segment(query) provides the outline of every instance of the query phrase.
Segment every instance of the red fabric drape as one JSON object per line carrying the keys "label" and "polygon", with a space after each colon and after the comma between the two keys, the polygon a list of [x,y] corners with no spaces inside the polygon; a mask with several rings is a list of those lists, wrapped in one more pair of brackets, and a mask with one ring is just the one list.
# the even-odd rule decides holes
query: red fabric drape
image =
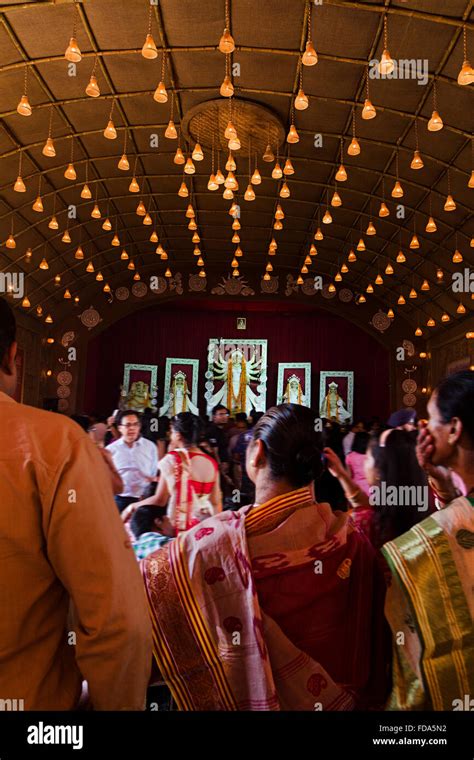
{"label": "red fabric drape", "polygon": [[[267,407],[276,401],[278,362],[312,362],[312,407],[317,409],[319,404],[319,371],[324,370],[354,370],[354,415],[361,418],[377,415],[384,419],[389,415],[389,353],[375,339],[352,323],[324,311],[288,311],[288,304],[273,305],[270,313],[267,304],[243,304],[219,302],[215,305],[204,302],[187,303],[183,300],[179,306],[158,306],[130,314],[89,342],[83,412],[109,413],[117,406],[124,363],[158,364],[158,401],[162,404],[165,363],[167,357],[196,358],[200,359],[198,404],[201,411],[205,412],[204,388],[209,338],[250,339],[268,339],[267,390]],[[236,330],[236,316],[244,316],[247,320],[247,331]]]}

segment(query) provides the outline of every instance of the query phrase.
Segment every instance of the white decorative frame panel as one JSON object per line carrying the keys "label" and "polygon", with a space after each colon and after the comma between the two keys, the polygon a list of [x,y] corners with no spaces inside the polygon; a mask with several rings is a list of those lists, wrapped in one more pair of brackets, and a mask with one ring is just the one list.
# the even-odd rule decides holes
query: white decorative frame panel
{"label": "white decorative frame panel", "polygon": [[299,362],[295,363],[278,363],[278,370],[277,393],[277,405],[286,402],[284,398],[285,388],[285,376],[286,370],[293,370],[292,374],[300,376],[304,375],[304,384],[303,391],[304,401],[303,405],[309,407],[311,406],[311,363],[307,362]]}

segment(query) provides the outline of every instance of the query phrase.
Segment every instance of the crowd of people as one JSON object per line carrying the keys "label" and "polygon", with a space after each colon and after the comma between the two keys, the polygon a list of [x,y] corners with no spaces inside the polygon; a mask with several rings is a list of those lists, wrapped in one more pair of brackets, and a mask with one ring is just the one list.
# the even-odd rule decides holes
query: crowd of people
{"label": "crowd of people", "polygon": [[414,410],[396,411],[385,424],[377,418],[344,426],[327,419],[320,433],[317,414],[302,405],[284,404],[260,413],[230,415],[224,405],[215,406],[208,421],[186,411],[169,420],[127,409],[105,416],[69,418],[12,402],[16,381],[15,320],[6,302],[0,299],[0,457],[2,501],[0,516],[0,644],[0,699],[24,699],[25,709],[143,709],[153,693],[172,710],[248,710],[453,709],[454,701],[474,692],[474,599],[474,371],[463,371],[446,377],[430,395],[426,420],[417,421]]}

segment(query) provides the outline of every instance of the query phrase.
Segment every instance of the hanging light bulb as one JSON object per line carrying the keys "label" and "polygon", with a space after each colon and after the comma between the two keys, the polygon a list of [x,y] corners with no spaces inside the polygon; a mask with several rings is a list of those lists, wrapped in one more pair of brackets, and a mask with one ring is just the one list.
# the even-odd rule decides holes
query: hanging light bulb
{"label": "hanging light bulb", "polygon": [[314,236],[314,239],[319,241],[322,240],[323,240],[324,236],[322,231],[320,227],[318,226]]}
{"label": "hanging light bulb", "polygon": [[97,202],[96,202],[91,212],[91,217],[95,219],[97,219],[101,218],[101,213],[98,205]]}
{"label": "hanging light bulb", "polygon": [[339,207],[342,205],[342,201],[339,194],[337,190],[335,190],[331,199],[331,205],[334,207]]}
{"label": "hanging light bulb", "polygon": [[191,158],[189,156],[188,158],[185,165],[184,170],[185,173],[190,175],[195,173],[195,166]]}
{"label": "hanging light bulb", "polygon": [[44,257],[43,258],[40,264],[39,263],[39,268],[43,270],[48,270],[49,268],[49,267],[48,263]]}
{"label": "hanging light bulb", "polygon": [[126,154],[122,154],[122,155],[117,165],[120,170],[124,171],[128,171],[130,167],[130,165],[127,157]]}
{"label": "hanging light bulb", "polygon": [[246,190],[244,194],[244,199],[247,201],[251,201],[255,200],[256,196],[252,186],[251,183],[249,183]]}
{"label": "hanging light bulb", "polygon": [[316,256],[318,253],[316,246],[312,243],[309,250],[310,256]]}
{"label": "hanging light bulb", "polygon": [[149,238],[150,242],[157,243],[159,239],[157,234],[156,231],[157,230],[153,230]]}
{"label": "hanging light bulb", "polygon": [[398,179],[397,179],[391,192],[391,196],[396,198],[403,197],[404,193],[403,189]]}
{"label": "hanging light bulb", "polygon": [[135,265],[133,261],[134,260],[130,260],[128,266],[127,264],[127,269],[134,271],[135,269]]}
{"label": "hanging light bulb", "polygon": [[444,274],[442,269],[438,268],[436,274],[436,276],[438,280],[442,280],[444,278]]}
{"label": "hanging light bulb", "polygon": [[235,232],[231,240],[232,243],[236,244],[240,243],[240,237],[237,232]]}
{"label": "hanging light bulb", "polygon": [[235,43],[233,38],[228,28],[225,28],[223,33],[219,41],[219,51],[224,54],[232,53],[235,49]]}
{"label": "hanging light bulb", "polygon": [[185,163],[185,159],[184,155],[180,146],[178,146],[175,155],[173,159],[174,163],[180,165]]}
{"label": "hanging light bulb", "polygon": [[384,77],[389,76],[393,72],[394,68],[394,63],[391,57],[388,49],[387,34],[387,15],[384,18],[384,47],[381,58],[378,65],[378,70],[380,74]]}
{"label": "hanging light bulb", "polygon": [[140,187],[135,176],[133,176],[129,186],[129,192],[131,192],[136,193],[140,191]]}
{"label": "hanging light bulb", "polygon": [[117,138],[117,132],[113,122],[112,119],[109,119],[108,123],[105,129],[104,130],[103,135],[108,139],[112,140]]}
{"label": "hanging light bulb", "polygon": [[295,126],[293,122],[292,122],[290,126],[290,128],[286,138],[288,143],[293,144],[298,143],[299,141],[299,136]]}
{"label": "hanging light bulb", "polygon": [[71,242],[71,238],[68,229],[66,228],[61,239],[63,243],[69,243]]}
{"label": "hanging light bulb", "polygon": [[168,267],[165,272],[165,277],[170,278],[172,277],[172,274],[170,269]]}
{"label": "hanging light bulb", "polygon": [[456,310],[457,313],[460,314],[464,314],[466,313],[466,309],[464,305],[460,302]]}
{"label": "hanging light bulb", "polygon": [[295,172],[293,165],[289,157],[286,160],[283,170],[283,174],[286,176],[290,176],[294,174]]}
{"label": "hanging light bulb", "polygon": [[112,239],[111,244],[111,245],[115,247],[119,247],[120,245],[120,240],[117,233],[115,233]]}
{"label": "hanging light bulb", "polygon": [[348,155],[354,156],[359,155],[361,151],[359,142],[355,136],[352,140],[348,147],[347,151]]}
{"label": "hanging light bulb", "polygon": [[155,43],[152,35],[149,32],[147,35],[141,51],[143,57],[150,60],[156,59],[158,56],[158,50]]}
{"label": "hanging light bulb", "polygon": [[69,180],[74,182],[77,178],[77,176],[73,163],[71,163],[73,162],[69,163],[64,173],[64,177]]}
{"label": "hanging light bulb", "polygon": [[104,231],[109,231],[112,229],[112,225],[110,220],[107,216],[102,225],[102,229],[106,230]]}
{"label": "hanging light bulb", "polygon": [[420,150],[415,150],[414,153],[410,166],[412,169],[417,170],[422,169],[424,165],[421,155],[419,151]]}
{"label": "hanging light bulb", "polygon": [[195,212],[193,207],[192,204],[188,204],[188,206],[186,210],[185,215],[188,218],[194,218],[195,216]]}
{"label": "hanging light bulb", "polygon": [[32,305],[31,304],[27,296],[25,296],[22,301],[22,304],[21,304],[23,308],[28,308]]}
{"label": "hanging light bulb", "polygon": [[328,224],[332,223],[332,217],[328,209],[326,209],[324,216],[323,214],[322,223],[324,224]]}
{"label": "hanging light bulb", "polygon": [[32,208],[35,212],[42,213],[44,209],[43,203],[40,195],[38,195],[34,203],[33,204]]}
{"label": "hanging light bulb", "polygon": [[444,205],[444,210],[449,212],[450,211],[454,211],[456,208],[456,204],[451,194],[448,194]]}
{"label": "hanging light bulb", "polygon": [[48,224],[48,228],[55,230],[56,230],[60,227],[59,226],[57,219],[55,215],[54,214],[51,218],[51,219]]}
{"label": "hanging light bulb", "polygon": [[420,327],[417,327],[415,331],[415,336],[419,337],[423,335],[423,333]]}
{"label": "hanging light bulb", "polygon": [[410,249],[416,249],[420,248],[420,244],[417,236],[416,233],[414,233],[411,240],[409,245]]}
{"label": "hanging light bulb", "polygon": [[425,230],[426,232],[431,233],[436,232],[437,230],[437,226],[433,217],[431,216],[430,216],[426,225]]}
{"label": "hanging light bulb", "polygon": [[65,55],[66,60],[71,62],[76,63],[80,62],[82,58],[82,55],[76,38],[73,35],[70,39],[68,47],[66,48]]}
{"label": "hanging light bulb", "polygon": [[374,289],[372,284],[370,282],[366,289],[366,292],[370,294],[374,293]]}
{"label": "hanging light bulb", "polygon": [[146,212],[146,208],[142,200],[140,199],[136,209],[136,214],[140,216],[145,216]]}
{"label": "hanging light bulb", "polygon": [[16,248],[16,242],[12,233],[11,232],[8,238],[5,243],[5,246],[10,249],[12,249]]}
{"label": "hanging light bulb", "polygon": [[393,266],[392,266],[390,262],[389,262],[386,267],[385,270],[385,274],[390,275],[392,275],[394,272]]}
{"label": "hanging light bulb", "polygon": [[315,49],[311,40],[307,40],[305,50],[302,56],[302,61],[303,65],[308,66],[312,66],[316,65],[318,61],[318,57]]}
{"label": "hanging light bulb", "polygon": [[387,317],[389,317],[389,319],[394,319],[395,315],[393,309],[390,308],[387,312]]}
{"label": "hanging light bulb", "polygon": [[463,85],[468,85],[474,82],[474,70],[469,61],[465,59],[460,70],[457,80],[458,84]]}
{"label": "hanging light bulb", "polygon": [[282,208],[280,204],[278,202],[277,207],[275,213],[275,219],[280,220],[284,219],[285,217],[285,215]]}
{"label": "hanging light bulb", "polygon": [[457,248],[454,253],[452,258],[452,262],[456,264],[461,263],[462,263],[463,259],[463,257],[461,253]]}
{"label": "hanging light bulb", "polygon": [[415,289],[412,287],[409,294],[409,298],[411,299],[415,299],[419,296],[418,295]]}
{"label": "hanging light bulb", "polygon": [[[304,261],[304,264],[307,266],[311,265],[312,263],[311,257],[308,255],[307,255]],[[347,267],[346,268],[347,270]],[[341,270],[342,272],[342,269]]]}
{"label": "hanging light bulb", "polygon": [[267,144],[265,151],[262,157],[264,161],[269,163],[274,161],[275,157],[270,145],[271,144]]}
{"label": "hanging light bulb", "polygon": [[271,275],[267,272],[266,272],[263,277],[263,280],[267,281],[271,280]]}
{"label": "hanging light bulb", "polygon": [[383,280],[382,276],[378,273],[375,280],[375,284],[379,285],[383,284]]}
{"label": "hanging light bulb", "polygon": [[220,185],[224,184],[225,180],[225,177],[219,167],[218,169],[215,176],[216,176],[216,181],[218,185]]}
{"label": "hanging light bulb", "polygon": [[305,265],[303,265],[300,270],[302,274],[307,274],[308,272],[308,267]]}
{"label": "hanging light bulb", "polygon": [[278,230],[279,230],[283,229],[283,225],[281,221],[280,220],[276,220],[273,225],[273,229]]}
{"label": "hanging light bulb", "polygon": [[81,245],[78,245],[78,246],[75,252],[75,259],[79,260],[83,260],[84,258],[84,253]]}
{"label": "hanging light bulb", "polygon": [[234,195],[233,191],[229,188],[225,188],[224,192],[223,193],[223,198],[227,200],[233,199]]}
{"label": "hanging light bulb", "polygon": [[437,110],[433,110],[432,115],[427,125],[428,130],[433,132],[440,131],[444,125],[441,117]]}
{"label": "hanging light bulb", "polygon": [[424,279],[421,286],[421,290],[424,291],[428,291],[430,290],[430,286],[427,280],[425,279]]}
{"label": "hanging light bulb", "polygon": [[347,173],[343,164],[341,163],[339,166],[337,173],[336,171],[335,179],[342,182],[347,180]]}
{"label": "hanging light bulb", "polygon": [[351,249],[348,256],[348,261],[352,263],[358,260],[357,259],[355,252]]}
{"label": "hanging light bulb", "polygon": [[164,82],[160,81],[154,93],[153,97],[156,102],[161,103],[166,103],[168,100],[168,94]]}
{"label": "hanging light bulb", "polygon": [[378,213],[379,217],[385,217],[389,216],[390,212],[384,201],[382,201],[380,207],[379,211]]}
{"label": "hanging light bulb", "polygon": [[123,260],[128,260],[129,258],[127,251],[124,248],[121,253],[120,259]]}
{"label": "hanging light bulb", "polygon": [[301,86],[295,98],[294,107],[298,110],[306,110],[309,106],[309,100]]}
{"label": "hanging light bulb", "polygon": [[233,217],[234,217],[234,215],[238,213],[238,207],[236,203],[234,201],[228,211],[229,215]]}
{"label": "hanging light bulb", "polygon": [[[340,272],[337,272],[334,279],[335,279],[336,282],[341,282],[342,280],[342,276]],[[306,267],[306,272],[308,271]]]}
{"label": "hanging light bulb", "polygon": [[234,87],[230,76],[226,74],[220,87],[220,95],[223,97],[232,97],[234,94]]}
{"label": "hanging light bulb", "polygon": [[193,231],[197,229],[197,225],[195,219],[190,219],[188,226],[188,229]]}
{"label": "hanging light bulb", "polygon": [[366,98],[363,107],[361,116],[365,120],[370,120],[376,117],[376,109],[368,98]]}
{"label": "hanging light bulb", "polygon": [[357,250],[360,251],[365,251],[366,249],[365,243],[362,237],[361,237],[356,247]]}
{"label": "hanging light bulb", "polygon": [[448,322],[450,321],[450,317],[446,312],[442,314],[441,319],[442,322]]}
{"label": "hanging light bulb", "polygon": [[21,98],[16,109],[19,114],[23,116],[31,116],[32,112],[32,108],[29,102],[26,94],[21,96]]}
{"label": "hanging light bulb", "polygon": [[88,185],[86,181],[83,187],[80,194],[81,198],[85,199],[89,199],[92,198],[92,194]]}
{"label": "hanging light bulb", "polygon": [[235,256],[238,257],[242,257],[243,255],[242,249],[241,249],[239,245],[235,251]]}
{"label": "hanging light bulb", "polygon": [[304,282],[304,281],[301,275],[299,275],[296,281],[296,282],[298,285],[302,285]]}
{"label": "hanging light bulb", "polygon": [[228,143],[228,148],[231,150],[240,150],[241,148],[241,144],[240,140],[237,136],[232,138],[231,138]]}
{"label": "hanging light bulb", "polygon": [[90,97],[96,98],[100,96],[100,90],[97,79],[95,75],[91,74],[90,79],[85,89],[85,93]]}
{"label": "hanging light bulb", "polygon": [[238,183],[232,171],[229,171],[224,183],[224,186],[234,191],[238,190]]}
{"label": "hanging light bulb", "polygon": [[272,178],[276,179],[280,179],[283,175],[283,173],[280,165],[278,161],[277,160],[271,174]]}
{"label": "hanging light bulb", "polygon": [[259,168],[255,168],[251,178],[251,182],[253,185],[257,185],[261,184],[262,180],[261,175],[258,169]]}
{"label": "hanging light bulb", "polygon": [[195,161],[201,161],[204,159],[204,155],[200,144],[197,142],[192,153],[192,159]]}
{"label": "hanging light bulb", "polygon": [[236,171],[236,164],[231,152],[229,152],[228,158],[226,164],[225,163],[225,168],[228,172],[231,171],[233,172]]}
{"label": "hanging light bulb", "polygon": [[404,305],[406,304],[406,300],[403,295],[400,295],[397,302],[399,306],[400,305]]}
{"label": "hanging light bulb", "polygon": [[189,192],[186,184],[183,180],[178,191],[178,196],[183,197],[187,197],[189,196]]}
{"label": "hanging light bulb", "polygon": [[86,271],[89,273],[93,273],[95,271],[94,266],[91,260],[86,267]]}
{"label": "hanging light bulb", "polygon": [[200,237],[198,233],[196,232],[195,232],[192,237],[192,241],[194,244],[198,244],[200,241]]}
{"label": "hanging light bulb", "polygon": [[102,273],[99,271],[96,275],[96,276],[95,280],[100,282],[104,280]]}
{"label": "hanging light bulb", "polygon": [[219,185],[216,180],[215,174],[211,174],[207,185],[208,190],[213,191],[217,190],[219,187]]}
{"label": "hanging light bulb", "polygon": [[49,136],[46,140],[45,144],[42,150],[43,155],[50,157],[55,157],[56,155],[53,139]]}
{"label": "hanging light bulb", "polygon": [[149,226],[153,224],[153,221],[148,211],[143,219],[143,224],[147,226]]}
{"label": "hanging light bulb", "polygon": [[170,119],[166,128],[164,135],[167,139],[176,139],[178,138],[178,134],[173,120],[171,119]]}
{"label": "hanging light bulb", "polygon": [[366,231],[366,234],[370,236],[376,235],[376,230],[374,225],[373,224],[372,220],[370,220]]}
{"label": "hanging light bulb", "polygon": [[237,137],[237,133],[236,129],[231,120],[229,120],[229,121],[224,132],[224,136],[226,140]]}
{"label": "hanging light bulb", "polygon": [[427,322],[427,326],[430,327],[434,327],[436,325],[435,320],[431,317],[430,317]]}
{"label": "hanging light bulb", "polygon": [[396,259],[397,263],[402,263],[406,262],[406,257],[401,249],[400,251],[399,249]]}
{"label": "hanging light bulb", "polygon": [[290,197],[290,190],[286,182],[284,182],[281,187],[279,195],[283,198],[286,198]]}

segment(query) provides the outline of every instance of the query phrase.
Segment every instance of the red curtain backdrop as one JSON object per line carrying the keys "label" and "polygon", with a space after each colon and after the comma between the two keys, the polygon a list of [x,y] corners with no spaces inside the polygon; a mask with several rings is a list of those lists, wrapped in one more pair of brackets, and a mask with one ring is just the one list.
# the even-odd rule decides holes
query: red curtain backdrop
{"label": "red curtain backdrop", "polygon": [[[179,305],[152,307],[132,314],[117,322],[90,342],[88,350],[83,412],[109,414],[117,405],[125,363],[158,364],[158,403],[162,405],[165,362],[167,357],[200,359],[198,401],[201,412],[205,412],[204,388],[209,338],[250,339],[267,339],[267,407],[276,402],[278,362],[312,362],[312,408],[317,409],[319,405],[319,372],[331,370],[354,370],[354,417],[368,418],[375,415],[385,419],[389,414],[389,353],[375,339],[352,323],[327,312],[294,308],[289,312],[287,303],[273,304],[270,312],[268,304],[224,302],[188,302],[183,299]],[[246,317],[248,328],[244,331],[235,329],[238,316]]]}

